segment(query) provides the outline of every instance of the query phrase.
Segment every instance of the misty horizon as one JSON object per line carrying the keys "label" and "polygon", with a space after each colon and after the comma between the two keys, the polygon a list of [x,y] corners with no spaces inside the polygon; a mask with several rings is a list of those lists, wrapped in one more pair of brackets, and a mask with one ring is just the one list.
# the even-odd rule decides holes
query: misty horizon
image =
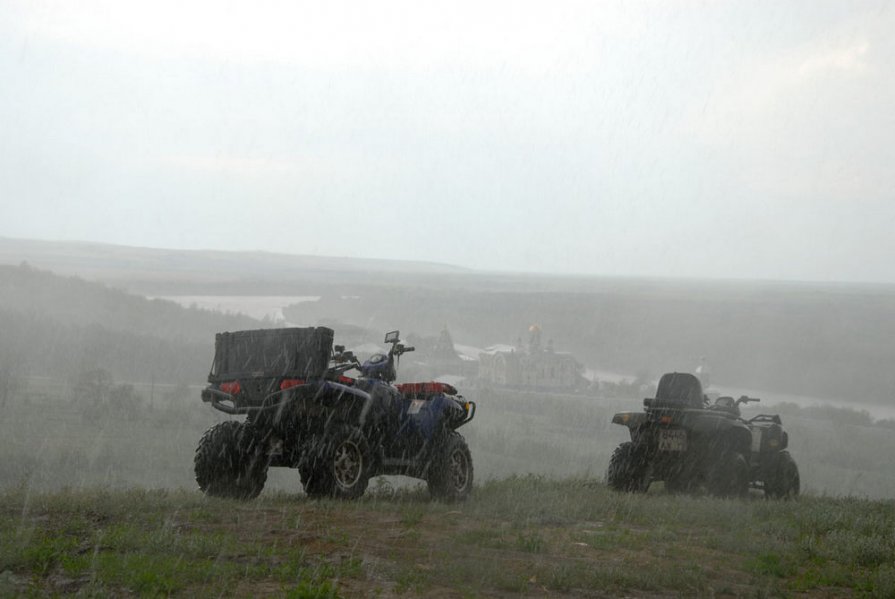
{"label": "misty horizon", "polygon": [[[553,272],[526,270],[491,270],[465,264],[370,256],[299,254],[261,249],[237,249],[140,246],[79,239],[16,238],[0,235],[0,263],[15,265],[23,262],[55,272],[69,272],[56,261],[64,254],[55,253],[50,247],[90,250],[103,250],[107,252],[134,251],[147,253],[196,255],[211,254],[234,257],[251,256],[321,260],[323,265],[330,261],[332,270],[366,264],[381,267],[385,265],[410,265],[408,272],[423,271],[430,267],[446,269],[457,274],[530,277],[576,280],[601,279],[640,282],[656,281],[731,284],[785,284],[885,289],[895,287],[895,281],[808,279],[785,279],[738,277],[733,274],[722,276],[699,276],[677,275],[672,273],[652,275],[640,274],[612,274],[573,272]],[[33,253],[35,244],[47,246]],[[4,242],[10,245],[9,249],[2,248]],[[74,270],[70,274],[80,274]]]}
{"label": "misty horizon", "polygon": [[771,8],[747,2],[712,4],[562,3],[459,3],[449,13],[432,6],[386,2],[373,6],[349,2],[311,9],[292,4],[130,3],[32,3],[15,0],[0,7],[0,72],[7,91],[0,100],[0,196],[6,216],[0,234],[16,238],[69,239],[145,247],[253,251],[454,264],[486,271],[612,276],[893,283],[895,275],[887,257],[895,254],[892,147],[884,133],[892,128],[895,11],[885,2],[793,2]]}

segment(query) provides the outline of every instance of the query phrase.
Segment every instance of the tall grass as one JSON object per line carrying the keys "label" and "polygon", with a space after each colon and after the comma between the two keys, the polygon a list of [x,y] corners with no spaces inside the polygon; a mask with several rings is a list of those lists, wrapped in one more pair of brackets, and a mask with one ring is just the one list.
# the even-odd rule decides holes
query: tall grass
{"label": "tall grass", "polygon": [[798,593],[890,597],[895,591],[895,513],[891,502],[812,496],[789,502],[681,497],[657,493],[638,495],[612,493],[600,484],[584,479],[553,480],[533,475],[490,481],[478,487],[472,500],[460,505],[432,502],[425,491],[413,488],[376,488],[357,502],[311,501],[291,493],[269,493],[250,503],[206,499],[195,492],[154,490],[73,490],[49,493],[12,490],[0,494],[0,594],[123,594],[201,596],[278,594],[299,597],[366,596],[391,593],[467,595],[568,593],[573,594],[785,595]]}

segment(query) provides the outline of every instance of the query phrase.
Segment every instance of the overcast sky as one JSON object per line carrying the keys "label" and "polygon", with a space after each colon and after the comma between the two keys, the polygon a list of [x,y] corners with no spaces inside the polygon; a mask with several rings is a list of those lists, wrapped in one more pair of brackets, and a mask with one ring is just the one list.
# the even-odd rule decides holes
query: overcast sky
{"label": "overcast sky", "polygon": [[289,253],[427,260],[485,269],[589,274],[895,282],[895,9],[892,2],[822,1],[665,2],[334,2],[34,1],[0,0],[0,236],[91,241],[169,248],[257,249]]}

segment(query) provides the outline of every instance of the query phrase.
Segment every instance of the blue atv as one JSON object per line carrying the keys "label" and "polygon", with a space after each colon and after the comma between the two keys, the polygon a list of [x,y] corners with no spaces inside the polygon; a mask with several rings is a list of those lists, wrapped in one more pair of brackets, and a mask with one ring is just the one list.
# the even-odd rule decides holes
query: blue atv
{"label": "blue atv", "polygon": [[[449,501],[465,500],[473,486],[473,465],[469,448],[457,429],[474,419],[476,404],[463,398],[453,386],[438,382],[394,384],[399,357],[415,349],[400,342],[398,330],[386,334],[385,343],[391,346],[387,354],[375,354],[362,363],[342,345],[333,345],[333,331],[325,327],[242,331],[217,334],[215,358],[202,399],[224,413],[245,416],[245,421],[230,420],[214,426],[203,435],[195,456],[195,473],[200,489],[208,495],[246,499],[256,497],[263,488],[269,466],[297,468],[306,493],[312,497],[356,498],[362,496],[372,475],[402,475],[425,479],[433,497]],[[358,371],[360,376],[348,377],[350,371]]]}

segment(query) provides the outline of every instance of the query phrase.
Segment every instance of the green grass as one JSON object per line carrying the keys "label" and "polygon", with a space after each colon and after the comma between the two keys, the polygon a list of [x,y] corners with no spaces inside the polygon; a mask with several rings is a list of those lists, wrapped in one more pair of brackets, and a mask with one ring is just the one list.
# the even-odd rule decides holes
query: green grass
{"label": "green grass", "polygon": [[895,510],[890,502],[808,496],[793,502],[769,502],[757,497],[745,500],[669,496],[661,492],[644,495],[616,494],[593,482],[526,476],[489,482],[477,488],[473,498],[461,506],[434,502],[419,488],[376,490],[357,502],[311,501],[300,495],[271,494],[249,503],[207,499],[194,492],[82,490],[43,494],[14,490],[0,494],[0,595],[58,595],[222,596],[343,597],[398,593],[411,596],[444,593],[456,595],[565,593],[570,594],[784,595],[806,593],[887,597],[895,594]]}

